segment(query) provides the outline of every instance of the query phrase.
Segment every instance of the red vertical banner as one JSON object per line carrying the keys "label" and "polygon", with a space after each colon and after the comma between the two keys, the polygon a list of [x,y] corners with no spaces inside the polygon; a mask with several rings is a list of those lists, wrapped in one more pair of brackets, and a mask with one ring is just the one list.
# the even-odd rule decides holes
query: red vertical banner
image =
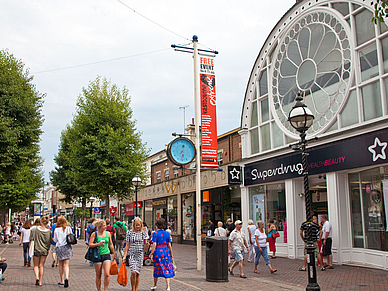
{"label": "red vertical banner", "polygon": [[216,100],[215,81],[214,58],[208,57],[200,57],[200,87],[201,109],[201,166],[210,167],[218,167],[218,158],[217,135],[216,110]]}

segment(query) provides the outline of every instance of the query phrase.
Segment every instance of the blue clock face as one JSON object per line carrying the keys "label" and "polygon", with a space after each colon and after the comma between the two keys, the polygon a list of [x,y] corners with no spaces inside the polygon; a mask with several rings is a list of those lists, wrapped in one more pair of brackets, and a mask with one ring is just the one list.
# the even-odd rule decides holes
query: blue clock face
{"label": "blue clock face", "polygon": [[196,153],[194,145],[190,140],[186,138],[181,137],[176,139],[171,142],[168,148],[168,154],[170,157],[173,163],[179,165],[184,165],[189,163],[192,162],[195,157]]}

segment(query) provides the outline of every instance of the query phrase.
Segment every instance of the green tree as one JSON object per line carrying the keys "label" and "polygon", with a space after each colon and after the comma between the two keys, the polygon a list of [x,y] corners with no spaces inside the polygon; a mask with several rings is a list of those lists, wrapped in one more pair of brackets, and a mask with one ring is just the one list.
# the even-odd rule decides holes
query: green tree
{"label": "green tree", "polygon": [[372,23],[373,21],[376,25],[378,21],[384,23],[385,21],[385,19],[388,15],[388,7],[387,0],[377,0],[374,4],[374,15],[372,18]]}
{"label": "green tree", "polygon": [[0,50],[0,202],[1,208],[3,214],[0,220],[4,220],[5,214],[9,208],[14,211],[21,210],[27,206],[31,200],[36,199],[36,194],[42,185],[42,160],[39,156],[39,144],[43,119],[41,111],[43,104],[44,95],[38,92],[34,84],[28,70],[24,68],[24,63],[16,58],[6,50]]}
{"label": "green tree", "polygon": [[80,239],[84,239],[85,221],[85,217],[87,216],[85,211],[88,200],[91,195],[80,186],[77,185],[74,180],[74,174],[70,166],[71,154],[69,146],[68,132],[73,129],[68,126],[61,134],[61,138],[58,155],[56,155],[54,159],[57,165],[54,170],[50,172],[50,179],[53,185],[56,185],[58,191],[64,195],[63,201],[67,203],[73,203],[75,200],[81,203],[82,210],[78,213],[81,218],[81,226]]}
{"label": "green tree", "polygon": [[66,131],[66,138],[68,138],[68,154],[67,158],[69,169],[67,173],[75,185],[91,195],[106,200],[107,217],[109,217],[109,196],[120,200],[129,197],[132,193],[132,179],[138,171],[141,176],[144,171],[143,163],[148,153],[141,139],[141,135],[136,129],[136,123],[133,119],[133,114],[130,104],[130,99],[128,91],[125,87],[121,90],[116,86],[104,78],[98,77],[94,81],[90,82],[87,88],[83,88],[82,93],[78,98],[76,112],[71,124]]}

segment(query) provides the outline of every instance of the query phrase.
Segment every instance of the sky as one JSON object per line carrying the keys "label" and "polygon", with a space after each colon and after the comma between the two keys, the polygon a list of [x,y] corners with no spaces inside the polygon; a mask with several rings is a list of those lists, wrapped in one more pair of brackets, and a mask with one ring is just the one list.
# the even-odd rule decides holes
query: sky
{"label": "sky", "polygon": [[[255,61],[268,35],[284,13],[294,4],[296,0],[251,0],[241,1],[219,0],[210,1],[154,0],[70,0],[66,1],[46,0],[0,0],[0,49],[8,49],[16,58],[21,59],[34,77],[33,82],[39,92],[45,94],[43,110],[44,122],[40,145],[45,180],[49,180],[49,172],[55,168],[54,157],[57,153],[61,132],[71,121],[75,111],[77,98],[85,87],[98,76],[105,77],[120,88],[126,87],[129,91],[136,126],[151,154],[161,150],[173,139],[172,132],[183,132],[184,124],[189,124],[194,115],[194,83],[192,54],[173,51],[171,44],[190,46],[193,34],[199,37],[199,48],[219,51],[215,59],[217,105],[217,130],[219,135],[239,127],[242,104],[248,79]],[[186,123],[183,119],[183,110],[178,108],[186,105]]]}

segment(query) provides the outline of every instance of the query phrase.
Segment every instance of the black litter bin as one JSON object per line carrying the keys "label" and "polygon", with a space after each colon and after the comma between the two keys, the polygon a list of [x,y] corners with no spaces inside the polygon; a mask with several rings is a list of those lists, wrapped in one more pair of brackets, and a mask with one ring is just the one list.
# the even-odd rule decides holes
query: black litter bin
{"label": "black litter bin", "polygon": [[215,282],[228,282],[228,238],[226,237],[213,236],[211,237],[206,237],[205,244],[206,242],[206,281]]}

